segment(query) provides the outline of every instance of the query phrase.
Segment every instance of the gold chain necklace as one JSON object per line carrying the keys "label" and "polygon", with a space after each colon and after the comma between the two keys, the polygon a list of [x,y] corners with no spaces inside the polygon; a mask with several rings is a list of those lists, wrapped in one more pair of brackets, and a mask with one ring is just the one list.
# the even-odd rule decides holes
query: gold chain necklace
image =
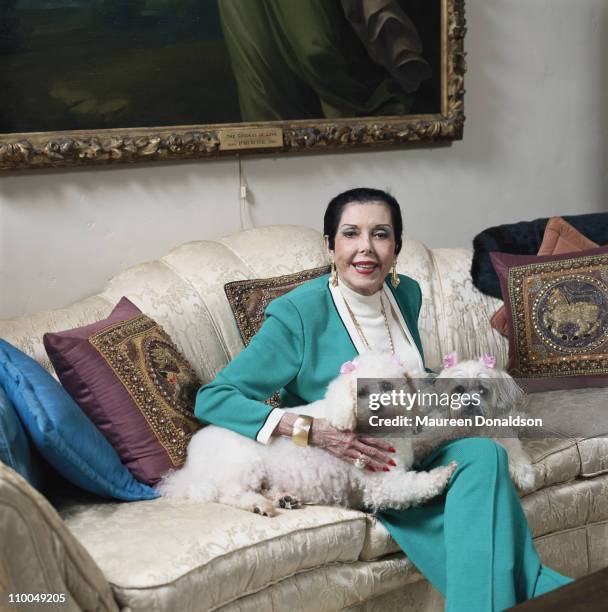
{"label": "gold chain necklace", "polygon": [[[372,350],[370,345],[356,317],[344,295],[342,296],[352,321],[364,345],[368,351]],[[395,350],[392,336],[385,309],[382,294],[380,297],[381,310],[389,340],[390,350],[392,354],[395,354]]]}

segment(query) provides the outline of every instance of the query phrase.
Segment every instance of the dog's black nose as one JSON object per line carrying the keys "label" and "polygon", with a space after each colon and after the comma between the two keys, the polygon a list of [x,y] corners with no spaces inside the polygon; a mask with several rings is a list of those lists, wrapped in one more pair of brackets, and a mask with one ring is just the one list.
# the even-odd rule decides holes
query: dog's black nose
{"label": "dog's black nose", "polygon": [[462,406],[461,412],[463,417],[468,417],[483,416],[483,412],[479,406],[474,405]]}

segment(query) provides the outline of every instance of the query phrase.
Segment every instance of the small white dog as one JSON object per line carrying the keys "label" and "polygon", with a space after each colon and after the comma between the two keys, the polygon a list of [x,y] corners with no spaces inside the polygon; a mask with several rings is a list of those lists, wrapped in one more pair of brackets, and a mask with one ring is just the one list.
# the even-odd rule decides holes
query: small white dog
{"label": "small white dog", "polygon": [[[481,399],[480,405],[464,407],[457,410],[452,410],[450,416],[455,417],[473,417],[477,415],[492,418],[499,418],[509,415],[518,416],[517,410],[524,406],[525,394],[507,372],[496,368],[496,359],[489,355],[483,355],[477,360],[469,360],[458,362],[457,355],[453,353],[443,358],[443,369],[438,376],[435,383],[435,391],[450,394],[466,394],[477,393]],[[490,426],[475,427],[474,434],[481,434],[493,439],[506,449],[508,455],[510,475],[516,486],[524,493],[532,491],[535,485],[535,471],[530,459],[515,431],[511,430],[507,431],[508,437],[495,438],[496,431]],[[446,440],[459,438],[471,434],[470,430],[465,431],[458,428],[451,428],[448,435],[437,438],[422,436],[417,437],[415,443],[415,457],[417,462]]]}
{"label": "small white dog", "polygon": [[[157,488],[161,495],[224,503],[267,516],[275,515],[278,508],[295,509],[303,503],[340,505],[357,508],[366,507],[373,509],[402,509],[422,503],[442,493],[456,468],[456,462],[424,472],[410,471],[414,460],[413,437],[404,437],[388,440],[397,451],[393,457],[397,465],[388,472],[373,472],[361,469],[314,446],[299,447],[288,438],[276,437],[267,446],[226,429],[210,425],[195,433],[189,445],[186,463],[180,470],[169,472]],[[339,376],[329,385],[325,398],[309,405],[288,409],[292,412],[326,419],[338,430],[352,430],[356,423],[356,378],[372,378],[381,390],[387,379],[400,379],[407,375],[398,360],[389,354],[367,353],[344,365]]]}

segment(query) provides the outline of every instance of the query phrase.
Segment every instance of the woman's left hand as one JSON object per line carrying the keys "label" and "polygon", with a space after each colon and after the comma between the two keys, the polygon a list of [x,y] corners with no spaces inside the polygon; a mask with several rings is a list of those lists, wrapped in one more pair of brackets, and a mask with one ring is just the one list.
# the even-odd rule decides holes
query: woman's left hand
{"label": "woman's left hand", "polygon": [[[357,437],[358,442],[363,444],[367,447],[371,447],[380,451],[377,457],[383,458],[387,465],[381,467],[384,470],[388,469],[390,471],[390,466],[395,466],[396,464],[390,455],[396,452],[396,449],[388,442],[381,438],[369,436],[359,435]],[[386,457],[390,457],[387,461]]]}
{"label": "woman's left hand", "polygon": [[365,444],[390,453],[394,453],[395,449],[390,443],[380,438],[360,435],[356,437],[359,441]]}
{"label": "woman's left hand", "polygon": [[310,444],[320,447],[339,458],[353,464],[360,459],[364,459],[366,468],[375,471],[390,471],[389,466],[396,465],[391,456],[394,451],[389,443],[370,436],[360,436],[354,432],[337,430],[325,419],[315,418],[312,424],[309,437]]}

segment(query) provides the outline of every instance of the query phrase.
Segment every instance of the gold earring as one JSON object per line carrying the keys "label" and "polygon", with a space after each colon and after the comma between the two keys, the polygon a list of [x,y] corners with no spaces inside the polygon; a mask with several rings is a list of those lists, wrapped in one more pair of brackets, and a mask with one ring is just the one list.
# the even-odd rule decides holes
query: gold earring
{"label": "gold earring", "polygon": [[330,282],[333,287],[337,287],[338,285],[338,279],[336,266],[334,261],[331,262]]}
{"label": "gold earring", "polygon": [[397,288],[400,283],[400,280],[396,270],[396,259],[393,263],[391,274],[391,283],[393,287],[393,288]]}

